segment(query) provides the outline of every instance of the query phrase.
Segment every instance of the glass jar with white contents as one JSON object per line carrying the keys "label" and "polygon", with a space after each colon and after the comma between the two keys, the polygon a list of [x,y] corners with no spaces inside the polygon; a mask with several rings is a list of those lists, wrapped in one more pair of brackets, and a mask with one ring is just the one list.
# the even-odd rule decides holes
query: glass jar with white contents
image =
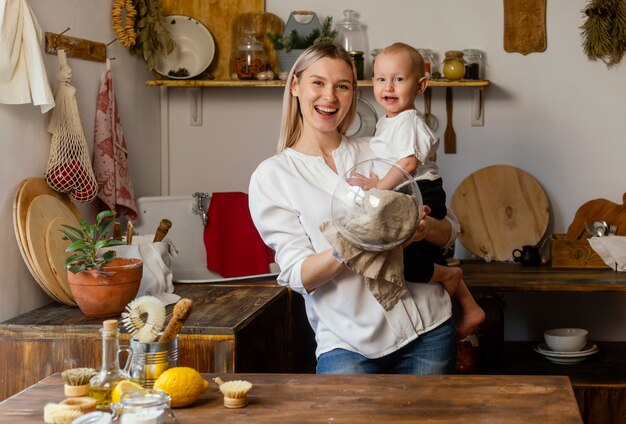
{"label": "glass jar with white contents", "polygon": [[157,389],[137,389],[125,393],[121,398],[120,402],[113,407],[115,418],[119,419],[119,424],[168,424],[176,422],[170,407],[171,398],[164,391]]}

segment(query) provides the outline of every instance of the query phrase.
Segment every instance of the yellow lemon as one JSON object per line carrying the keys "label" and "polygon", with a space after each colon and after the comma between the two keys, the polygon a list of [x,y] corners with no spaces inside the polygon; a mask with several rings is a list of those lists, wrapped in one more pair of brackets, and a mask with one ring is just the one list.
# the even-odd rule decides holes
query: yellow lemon
{"label": "yellow lemon", "polygon": [[195,402],[200,396],[208,388],[209,384],[195,369],[187,367],[174,367],[163,372],[157,379],[154,384],[154,388],[162,390],[168,394],[171,398],[171,406],[174,408],[186,406]]}
{"label": "yellow lemon", "polygon": [[114,403],[119,403],[123,394],[129,391],[137,389],[142,389],[142,386],[130,380],[121,380],[115,387],[112,392],[111,397],[111,401]]}

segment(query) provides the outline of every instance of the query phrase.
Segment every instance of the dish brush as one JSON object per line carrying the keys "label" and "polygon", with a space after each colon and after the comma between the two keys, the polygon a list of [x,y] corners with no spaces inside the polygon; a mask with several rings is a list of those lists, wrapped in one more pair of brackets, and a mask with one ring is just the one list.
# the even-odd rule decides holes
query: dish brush
{"label": "dish brush", "polygon": [[159,341],[162,342],[175,338],[178,333],[192,312],[193,307],[193,303],[191,299],[183,298],[178,301],[174,307],[172,317],[160,338]]}
{"label": "dish brush", "polygon": [[72,368],[74,369],[69,369],[62,372],[62,378],[64,382],[64,394],[68,397],[76,397],[88,395],[90,387],[89,383],[90,379],[97,372],[92,368]]}
{"label": "dish brush", "polygon": [[141,296],[132,301],[126,306],[125,310],[122,314],[122,322],[126,328],[136,340],[142,343],[150,343],[155,341],[165,321],[166,315],[165,305],[157,298],[153,296]]}
{"label": "dish brush", "polygon": [[219,377],[214,378],[215,383],[219,385],[219,390],[224,394],[224,406],[227,408],[239,408],[247,406],[247,393],[252,387],[252,383],[244,380],[236,380],[225,382]]}

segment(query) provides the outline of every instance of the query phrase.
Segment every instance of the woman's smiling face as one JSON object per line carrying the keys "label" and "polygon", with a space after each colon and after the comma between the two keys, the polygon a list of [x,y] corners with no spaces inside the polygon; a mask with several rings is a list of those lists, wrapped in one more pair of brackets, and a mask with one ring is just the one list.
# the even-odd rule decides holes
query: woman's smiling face
{"label": "woman's smiling face", "polygon": [[299,78],[294,79],[291,90],[292,95],[298,97],[299,104],[303,119],[304,131],[314,130],[324,132],[336,131],[348,112],[352,103],[354,86],[353,77],[353,70],[344,60],[325,57],[318,60],[303,71]]}

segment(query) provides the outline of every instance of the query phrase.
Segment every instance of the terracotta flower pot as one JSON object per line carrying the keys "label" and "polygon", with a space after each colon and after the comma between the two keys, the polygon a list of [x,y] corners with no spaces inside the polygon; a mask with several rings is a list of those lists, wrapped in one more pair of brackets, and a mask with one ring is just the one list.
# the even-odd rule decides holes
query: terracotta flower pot
{"label": "terracotta flower pot", "polygon": [[138,292],[143,272],[143,261],[139,259],[117,258],[110,263],[104,266],[102,270],[94,270],[82,271],[75,274],[68,270],[68,280],[72,294],[79,308],[86,316],[99,318],[119,316],[127,304],[134,299]]}

